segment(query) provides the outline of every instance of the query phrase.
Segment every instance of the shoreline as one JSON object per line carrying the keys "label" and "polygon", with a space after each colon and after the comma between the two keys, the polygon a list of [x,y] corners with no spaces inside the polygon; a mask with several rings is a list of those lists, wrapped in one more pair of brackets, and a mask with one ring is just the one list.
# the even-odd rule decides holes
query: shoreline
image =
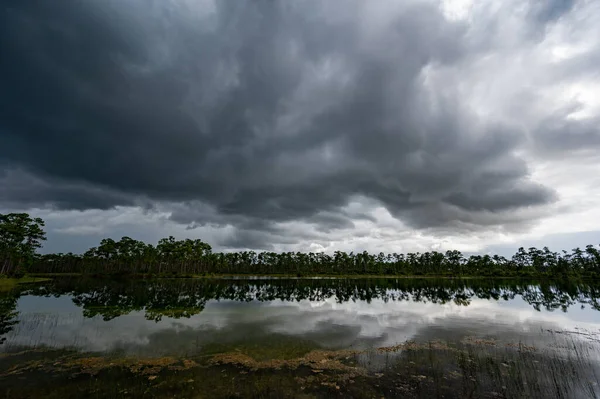
{"label": "shoreline", "polygon": [[9,291],[13,289],[19,285],[28,284],[38,283],[47,281],[51,281],[51,278],[45,277],[40,277],[28,275],[21,278],[12,278],[8,277],[4,278],[0,278],[0,292],[5,291]]}

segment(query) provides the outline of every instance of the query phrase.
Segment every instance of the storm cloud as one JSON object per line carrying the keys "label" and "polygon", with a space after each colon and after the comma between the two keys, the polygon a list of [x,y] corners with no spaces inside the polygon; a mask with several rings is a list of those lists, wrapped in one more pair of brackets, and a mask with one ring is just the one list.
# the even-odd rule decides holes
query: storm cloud
{"label": "storm cloud", "polygon": [[[45,208],[64,210],[110,209],[124,205],[169,212],[170,221],[194,228],[201,226],[231,226],[235,231],[222,242],[224,247],[269,249],[274,241],[282,245],[356,227],[357,222],[374,219],[368,208],[350,211],[349,204],[358,199],[385,210],[410,230],[475,232],[492,229],[517,230],[533,224],[561,195],[550,182],[531,174],[536,163],[583,152],[594,158],[600,144],[597,117],[570,118],[585,108],[580,98],[553,104],[549,87],[583,81],[596,73],[593,61],[600,59],[596,42],[564,60],[551,62],[543,55],[557,37],[576,42],[576,32],[560,33],[565,21],[591,15],[593,20],[578,22],[591,30],[600,17],[598,7],[587,1],[530,1],[515,11],[513,2],[476,2],[465,18],[452,2],[416,1],[251,1],[215,2],[208,0],[47,2],[10,0],[0,11],[0,201],[4,207]],[[313,231],[294,229],[293,224],[313,226]]]}

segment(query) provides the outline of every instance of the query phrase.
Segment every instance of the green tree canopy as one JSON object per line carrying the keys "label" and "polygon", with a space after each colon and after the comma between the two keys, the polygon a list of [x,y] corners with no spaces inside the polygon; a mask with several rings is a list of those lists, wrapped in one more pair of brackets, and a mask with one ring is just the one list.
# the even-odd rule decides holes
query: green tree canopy
{"label": "green tree canopy", "polygon": [[29,264],[32,260],[35,254],[36,250],[42,246],[42,241],[46,240],[46,234],[43,228],[45,224],[41,218],[32,218],[28,213],[12,213],[8,214],[0,214],[0,259],[2,262],[1,274],[9,273],[21,266]]}

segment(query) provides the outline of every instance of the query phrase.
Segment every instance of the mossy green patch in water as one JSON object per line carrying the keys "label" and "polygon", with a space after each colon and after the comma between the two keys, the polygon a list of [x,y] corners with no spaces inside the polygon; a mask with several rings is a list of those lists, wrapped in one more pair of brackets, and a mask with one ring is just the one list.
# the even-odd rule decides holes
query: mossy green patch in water
{"label": "mossy green patch in water", "polygon": [[0,292],[10,291],[14,289],[21,284],[25,284],[38,283],[51,280],[49,278],[35,277],[26,276],[21,278],[9,278],[0,274]]}

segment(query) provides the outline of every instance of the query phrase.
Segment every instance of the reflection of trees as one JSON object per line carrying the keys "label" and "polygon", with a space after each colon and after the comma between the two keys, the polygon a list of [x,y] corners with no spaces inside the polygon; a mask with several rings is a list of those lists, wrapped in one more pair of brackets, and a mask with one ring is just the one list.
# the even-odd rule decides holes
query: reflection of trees
{"label": "reflection of trees", "polygon": [[17,302],[19,295],[13,291],[8,292],[0,293],[0,345],[7,339],[3,336],[12,330],[14,325],[18,324],[17,317],[18,313],[16,309]]}
{"label": "reflection of trees", "polygon": [[587,305],[596,310],[600,310],[600,285],[568,282],[541,282],[517,280],[448,280],[414,279],[321,279],[269,280],[184,279],[142,280],[65,279],[57,279],[44,285],[0,294],[0,337],[8,333],[17,322],[17,301],[20,295],[55,296],[69,295],[76,306],[81,307],[84,317],[100,316],[106,321],[134,311],[142,311],[148,320],[160,321],[163,317],[188,318],[201,312],[209,300],[229,300],[241,302],[258,301],[264,302],[277,300],[292,302],[306,300],[317,302],[333,298],[338,303],[375,300],[392,301],[405,301],[441,304],[452,303],[466,307],[475,299],[503,301],[521,298],[538,311],[559,309],[563,311],[574,305]]}
{"label": "reflection of trees", "polygon": [[223,279],[187,280],[182,279],[164,280],[75,280],[59,279],[50,284],[25,291],[29,294],[49,296],[70,295],[76,305],[82,308],[85,317],[102,316],[105,321],[135,311],[144,311],[147,319],[158,321],[164,316],[175,318],[190,317],[201,312],[209,300],[258,301],[321,301],[334,298],[338,303],[375,300],[392,301],[406,301],[441,304],[450,303],[467,306],[476,298],[491,300],[512,300],[518,296],[538,310],[544,309],[549,310],[560,309],[564,311],[574,304],[587,304],[596,310],[600,310],[600,286],[585,284],[546,282],[541,283],[516,281],[482,280],[375,279],[363,280],[345,279],[299,280],[227,280]]}
{"label": "reflection of trees", "polygon": [[58,280],[54,284],[29,291],[32,295],[72,295],[74,304],[82,308],[84,317],[102,316],[107,321],[119,316],[127,314],[133,311],[145,311],[146,319],[160,321],[163,316],[178,318],[189,317],[202,311],[206,301],[206,293],[198,290],[181,280],[171,280],[147,282],[143,281],[79,280]]}

